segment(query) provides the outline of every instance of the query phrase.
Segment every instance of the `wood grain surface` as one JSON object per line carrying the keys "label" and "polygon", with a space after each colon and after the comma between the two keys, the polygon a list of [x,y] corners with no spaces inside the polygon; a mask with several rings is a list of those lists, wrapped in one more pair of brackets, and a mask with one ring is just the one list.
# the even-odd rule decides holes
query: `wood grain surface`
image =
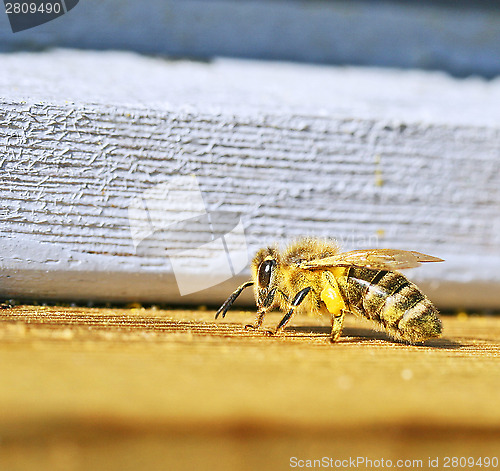
{"label": "wood grain surface", "polygon": [[[369,322],[349,316],[343,336],[337,344],[329,343],[329,327],[319,319],[300,317],[279,338],[244,330],[243,325],[254,319],[251,311],[231,311],[223,322],[213,320],[214,311],[170,310],[132,306],[126,309],[37,306],[18,306],[0,311],[0,466],[1,470],[166,469],[218,469],[223,470],[290,469],[290,459],[355,458],[395,460],[423,460],[420,469],[429,469],[428,458],[439,458],[441,467],[446,456],[498,456],[500,437],[500,318],[469,315],[443,316],[444,338],[413,346],[391,341],[385,334],[373,330]],[[266,325],[276,325],[280,314],[271,314]],[[357,469],[375,469],[361,465]]]}

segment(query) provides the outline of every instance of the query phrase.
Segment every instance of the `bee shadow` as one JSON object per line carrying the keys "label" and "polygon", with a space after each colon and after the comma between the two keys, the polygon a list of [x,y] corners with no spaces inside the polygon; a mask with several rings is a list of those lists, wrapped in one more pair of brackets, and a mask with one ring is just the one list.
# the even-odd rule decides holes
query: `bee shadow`
{"label": "bee shadow", "polygon": [[[463,347],[464,345],[456,341],[444,338],[433,339],[418,343],[412,344],[406,341],[393,338],[384,332],[361,327],[345,327],[342,332],[343,342],[348,343],[359,343],[360,341],[379,340],[405,345],[410,345],[420,347],[429,347],[439,349],[455,349]],[[291,326],[285,330],[300,334],[312,334],[329,336],[331,331],[330,327],[326,326]],[[344,338],[349,336],[349,339]]]}

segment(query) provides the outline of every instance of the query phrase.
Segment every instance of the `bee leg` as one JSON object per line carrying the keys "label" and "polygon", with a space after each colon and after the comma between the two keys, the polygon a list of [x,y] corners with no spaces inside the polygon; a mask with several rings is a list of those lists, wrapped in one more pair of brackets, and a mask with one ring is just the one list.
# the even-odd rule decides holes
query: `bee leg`
{"label": "bee leg", "polygon": [[264,317],[266,313],[266,311],[264,310],[262,310],[257,313],[257,317],[254,323],[255,324],[249,324],[245,325],[245,329],[259,329],[263,322]]}
{"label": "bee leg", "polygon": [[297,293],[294,298],[291,307],[287,313],[280,322],[277,327],[275,333],[277,333],[283,329],[288,322],[292,316],[297,306],[299,306],[311,289],[311,287],[306,287]]}
{"label": "bee leg", "polygon": [[218,310],[215,315],[216,320],[221,313],[223,319],[227,312],[231,307],[234,302],[244,289],[254,284],[253,281],[248,281],[237,288],[228,298],[221,306]]}
{"label": "bee leg", "polygon": [[254,324],[248,324],[244,327],[247,329],[258,329],[262,324],[265,315],[272,304],[273,304],[277,288],[274,288],[268,293],[262,304],[258,306],[259,310],[258,311],[256,320]]}
{"label": "bee leg", "polygon": [[341,314],[333,315],[333,313],[331,318],[332,324],[332,328],[330,340],[333,343],[337,341],[340,336],[342,331],[345,313],[344,309],[339,313]]}
{"label": "bee leg", "polygon": [[345,303],[340,293],[337,281],[333,275],[327,271],[323,273],[324,289],[321,291],[320,296],[322,302],[331,316],[332,329],[330,339],[332,343],[337,341],[340,336],[342,331],[345,312]]}

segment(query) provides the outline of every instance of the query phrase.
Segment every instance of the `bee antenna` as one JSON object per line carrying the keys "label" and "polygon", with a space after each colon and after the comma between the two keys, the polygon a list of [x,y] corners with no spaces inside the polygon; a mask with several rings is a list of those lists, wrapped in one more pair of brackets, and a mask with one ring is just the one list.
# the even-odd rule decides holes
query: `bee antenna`
{"label": "bee antenna", "polygon": [[231,307],[234,302],[244,289],[248,287],[253,285],[255,283],[252,281],[248,281],[238,287],[228,298],[221,306],[218,310],[215,315],[215,319],[217,319],[221,313],[223,319],[227,312]]}

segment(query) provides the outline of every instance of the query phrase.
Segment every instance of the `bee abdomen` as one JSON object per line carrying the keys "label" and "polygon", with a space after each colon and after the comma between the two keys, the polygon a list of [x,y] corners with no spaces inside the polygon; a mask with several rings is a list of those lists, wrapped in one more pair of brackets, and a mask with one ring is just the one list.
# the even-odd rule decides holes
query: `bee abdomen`
{"label": "bee abdomen", "polygon": [[381,308],[379,314],[380,322],[386,329],[390,333],[394,336],[412,342],[419,342],[433,337],[437,337],[441,334],[442,328],[441,322],[437,316],[438,312],[428,298],[412,283],[401,274],[391,273],[391,275],[397,276],[405,281],[400,283],[398,288],[386,298],[384,305]]}
{"label": "bee abdomen", "polygon": [[419,342],[440,335],[442,328],[436,309],[430,301],[416,286],[400,273],[385,271],[372,271],[370,275],[365,269],[351,274],[350,284],[356,284],[358,296],[354,305],[363,316],[382,325],[388,333],[395,337],[412,342]]}
{"label": "bee abdomen", "polygon": [[398,324],[397,336],[405,340],[412,342],[420,342],[435,337],[440,337],[442,330],[442,325],[438,315],[438,311],[428,299],[424,298],[422,301],[404,313]]}

